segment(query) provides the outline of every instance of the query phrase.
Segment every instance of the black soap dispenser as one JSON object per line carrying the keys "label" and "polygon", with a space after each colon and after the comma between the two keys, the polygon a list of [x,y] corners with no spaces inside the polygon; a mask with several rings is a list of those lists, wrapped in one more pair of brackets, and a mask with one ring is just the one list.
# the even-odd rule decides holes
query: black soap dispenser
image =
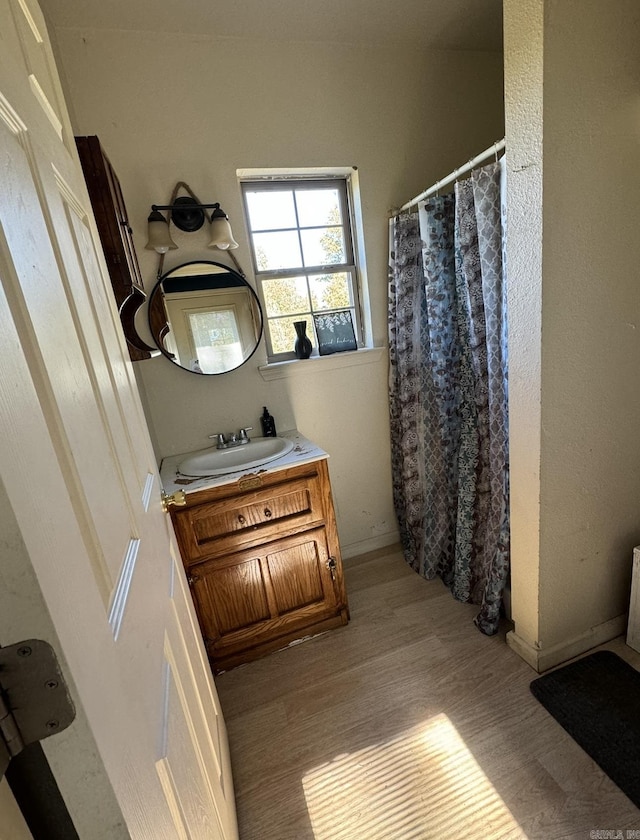
{"label": "black soap dispenser", "polygon": [[263,436],[268,437],[275,437],[277,436],[274,418],[270,414],[266,406],[263,409],[263,413],[261,417],[261,421],[263,433]]}

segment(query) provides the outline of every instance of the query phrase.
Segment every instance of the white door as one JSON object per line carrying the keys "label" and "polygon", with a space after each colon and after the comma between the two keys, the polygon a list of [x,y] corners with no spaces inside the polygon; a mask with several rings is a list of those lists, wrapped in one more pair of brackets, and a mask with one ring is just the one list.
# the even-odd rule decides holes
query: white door
{"label": "white door", "polygon": [[[159,478],[141,406],[111,292],[41,12],[34,0],[0,0],[0,476],[19,534],[21,546],[0,559],[0,572],[15,575],[16,556],[43,599],[78,709],[78,723],[44,744],[72,817],[82,824],[81,840],[126,837],[154,840],[238,838],[225,728],[167,516],[161,511]],[[0,587],[0,613],[32,616],[35,626],[43,618],[19,589]],[[5,630],[0,645],[17,642]],[[86,785],[77,769],[86,766]],[[104,817],[104,802],[115,803]],[[105,782],[96,789],[96,775]]]}

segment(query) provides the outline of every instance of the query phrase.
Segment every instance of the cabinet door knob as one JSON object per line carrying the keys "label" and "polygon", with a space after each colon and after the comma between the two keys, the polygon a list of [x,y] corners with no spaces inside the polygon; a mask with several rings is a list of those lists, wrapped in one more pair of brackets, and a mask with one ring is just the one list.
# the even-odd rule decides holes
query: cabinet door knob
{"label": "cabinet door knob", "polygon": [[190,587],[191,586],[195,583],[195,582],[199,580],[199,576],[194,574],[191,574],[187,575],[187,581]]}
{"label": "cabinet door knob", "polygon": [[267,518],[271,518],[272,514],[272,512],[269,508],[265,508],[264,513],[265,517]]}
{"label": "cabinet door knob", "polygon": [[336,562],[335,558],[330,557],[327,562],[327,566],[330,572],[332,580],[335,581],[336,579]]}

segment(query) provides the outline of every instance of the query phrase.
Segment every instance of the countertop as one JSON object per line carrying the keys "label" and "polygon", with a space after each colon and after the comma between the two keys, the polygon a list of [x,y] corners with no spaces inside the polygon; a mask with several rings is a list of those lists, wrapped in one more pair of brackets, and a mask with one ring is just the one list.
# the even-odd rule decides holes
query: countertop
{"label": "countertop", "polygon": [[293,449],[286,454],[260,467],[256,467],[213,476],[200,477],[196,478],[181,475],[178,470],[178,464],[195,452],[189,452],[167,457],[162,460],[160,467],[160,473],[162,484],[166,493],[170,495],[178,490],[182,490],[186,493],[197,491],[234,482],[244,476],[273,472],[297,465],[324,459],[329,457],[327,453],[302,435],[296,430],[292,430],[282,433],[278,433],[278,437],[292,440],[294,444]]}

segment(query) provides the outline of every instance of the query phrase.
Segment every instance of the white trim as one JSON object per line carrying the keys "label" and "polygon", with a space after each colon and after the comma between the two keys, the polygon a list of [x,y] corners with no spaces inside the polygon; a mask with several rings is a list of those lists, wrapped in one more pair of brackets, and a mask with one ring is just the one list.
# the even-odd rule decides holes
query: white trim
{"label": "white trim", "polygon": [[62,139],[63,127],[52,105],[34,74],[30,74],[28,78],[32,92],[43,110],[60,139]]}
{"label": "white trim", "polygon": [[42,45],[44,40],[31,12],[26,3],[25,0],[18,0],[18,3],[25,18],[32,32],[34,38],[37,44]]}
{"label": "white trim", "polygon": [[149,510],[149,506],[155,482],[155,475],[150,472],[147,475],[141,498],[143,506],[145,513]]}
{"label": "white trim", "polygon": [[112,629],[113,637],[117,641],[123,620],[140,546],[140,538],[132,538],[129,542],[114,591],[113,599],[108,616],[108,622]]}
{"label": "white trim", "polygon": [[517,635],[515,630],[507,633],[506,640],[508,645],[537,672],[541,673],[582,654],[623,634],[627,623],[626,613],[588,629],[575,638],[545,649],[538,649]]}
{"label": "white trim", "polygon": [[18,136],[27,132],[27,127],[18,114],[1,92],[0,93],[0,118],[4,121],[8,128],[14,135]]}
{"label": "white trim", "polygon": [[360,316],[362,335],[362,342],[366,346],[373,342],[373,329],[371,299],[368,278],[364,231],[363,215],[360,191],[359,173],[354,166],[352,174],[347,179],[348,204],[351,216],[351,230],[355,261],[356,281],[359,293]]}
{"label": "white trim", "polygon": [[184,821],[184,815],[180,804],[177,790],[174,778],[167,758],[163,757],[156,762],[156,771],[168,806],[171,814],[172,821],[177,833],[176,840],[190,840],[190,836],[187,832]]}
{"label": "white trim", "polygon": [[261,376],[266,381],[312,375],[316,373],[322,373],[347,367],[378,363],[387,353],[387,347],[375,347],[373,348],[362,348],[357,350],[338,353],[326,356],[314,356],[305,360],[289,360],[262,365],[258,367]]}
{"label": "white trim", "polygon": [[356,166],[339,167],[269,168],[244,168],[236,170],[236,176],[240,181],[251,180],[275,180],[313,178],[348,178],[357,170]]}
{"label": "white trim", "polygon": [[627,645],[638,652],[640,652],[640,547],[635,547],[633,551],[633,562],[632,581],[626,642]]}

